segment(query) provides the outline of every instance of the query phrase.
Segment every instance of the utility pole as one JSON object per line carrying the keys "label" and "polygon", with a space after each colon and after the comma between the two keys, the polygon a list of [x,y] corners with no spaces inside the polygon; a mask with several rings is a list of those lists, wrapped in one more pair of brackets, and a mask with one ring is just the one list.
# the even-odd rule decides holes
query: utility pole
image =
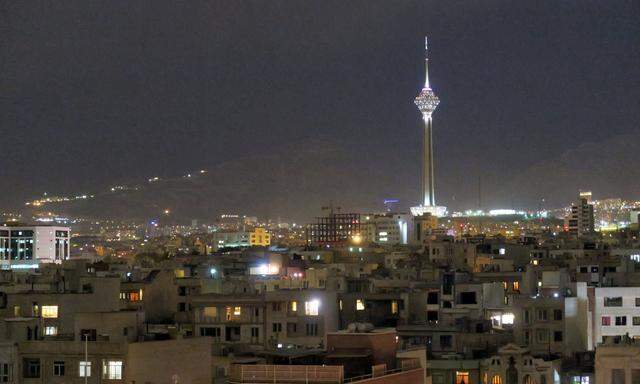
{"label": "utility pole", "polygon": [[85,340],[84,351],[84,383],[87,384],[88,382],[88,368],[89,370],[88,361],[88,333],[84,333]]}

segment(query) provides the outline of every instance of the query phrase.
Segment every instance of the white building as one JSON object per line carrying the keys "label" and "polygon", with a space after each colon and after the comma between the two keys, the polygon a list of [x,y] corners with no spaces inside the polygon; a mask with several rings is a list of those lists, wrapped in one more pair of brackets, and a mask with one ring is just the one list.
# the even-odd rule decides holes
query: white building
{"label": "white building", "polygon": [[70,246],[70,229],[67,227],[49,226],[0,226],[0,266],[5,269],[37,268],[38,264],[43,263],[60,263],[64,260],[69,258]]}
{"label": "white building", "polygon": [[606,288],[595,288],[593,308],[594,308],[592,326],[593,324],[593,339],[591,347],[596,347],[601,343],[608,341],[615,342],[619,340],[625,335],[635,339],[640,339],[640,287],[608,287]]}
{"label": "white building", "polygon": [[390,245],[407,244],[409,239],[409,233],[411,216],[409,214],[395,213],[387,213],[383,214],[374,214],[362,216],[362,222],[364,241],[383,245],[387,244]]}

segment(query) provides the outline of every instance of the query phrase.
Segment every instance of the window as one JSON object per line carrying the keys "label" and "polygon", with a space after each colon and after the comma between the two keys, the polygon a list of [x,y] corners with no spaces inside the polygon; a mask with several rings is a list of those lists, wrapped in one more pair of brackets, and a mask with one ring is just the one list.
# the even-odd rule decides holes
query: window
{"label": "window", "polygon": [[272,323],[272,332],[282,332],[282,324],[280,323]]}
{"label": "window", "polygon": [[580,267],[580,273],[588,273],[588,267]]}
{"label": "window", "polygon": [[319,306],[320,304],[318,300],[314,300],[310,301],[306,301],[305,304],[305,315],[310,316],[317,316],[319,312]]}
{"label": "window", "polygon": [[287,325],[287,335],[290,336],[294,335],[297,331],[297,323],[292,322],[288,322]]}
{"label": "window", "polygon": [[529,310],[525,310],[524,313],[524,320],[525,324],[529,324],[530,322],[530,314]]}
{"label": "window", "polygon": [[563,316],[562,310],[560,309],[555,309],[553,312],[554,316],[554,320],[562,320]]}
{"label": "window", "polygon": [[602,316],[602,325],[605,326],[610,326],[611,324],[611,320],[610,316]]}
{"label": "window", "polygon": [[80,378],[81,377],[91,377],[91,362],[89,361],[81,361],[78,370]]}
{"label": "window", "polygon": [[42,317],[45,318],[58,318],[58,306],[42,306]]}
{"label": "window", "polygon": [[512,283],[513,289],[513,291],[518,292],[520,289],[520,285],[519,281],[515,281]]}
{"label": "window", "polygon": [[469,372],[466,372],[456,371],[456,379],[455,384],[469,384]]}
{"label": "window", "polygon": [[204,317],[212,319],[218,317],[218,308],[216,307],[205,307],[204,310]]}
{"label": "window", "polygon": [[625,384],[625,370],[623,369],[611,369],[611,378],[610,383],[613,384]]}
{"label": "window", "polygon": [[502,384],[502,380],[500,375],[497,375],[493,376],[492,381],[491,379],[491,384]]}
{"label": "window", "polygon": [[441,335],[440,338],[440,346],[443,348],[450,348],[452,345],[452,336],[450,335]]}
{"label": "window", "polygon": [[636,307],[640,307],[640,297],[636,298],[635,299],[635,305]]}
{"label": "window", "polygon": [[40,359],[36,358],[24,358],[23,361],[23,378],[40,378]]}
{"label": "window", "polygon": [[635,326],[640,325],[640,316],[633,316],[633,325]]}
{"label": "window", "polygon": [[103,363],[103,379],[116,380],[123,380],[123,362],[120,360],[104,360]]}
{"label": "window", "polygon": [[524,341],[525,345],[528,345],[530,342],[530,333],[529,331],[525,331],[524,334]]}
{"label": "window", "polygon": [[241,307],[239,306],[235,306],[237,307],[234,307],[233,315],[236,316],[240,316],[241,314]]}
{"label": "window", "polygon": [[272,311],[277,312],[281,311],[281,303],[279,302],[273,302],[272,305]]}
{"label": "window", "polygon": [[394,299],[391,303],[391,313],[394,314],[398,314],[399,310],[398,309],[398,302],[395,300]]}
{"label": "window", "polygon": [[3,383],[7,383],[11,381],[10,369],[10,365],[7,363],[0,363],[0,382]]}
{"label": "window", "polygon": [[45,326],[45,330],[44,334],[48,336],[53,336],[57,335],[57,327],[55,326]]}
{"label": "window", "polygon": [[554,331],[554,342],[562,342],[563,338],[563,332],[561,331]]}
{"label": "window", "polygon": [[535,382],[532,377],[531,375],[525,375],[523,380],[523,384],[535,384]]}
{"label": "window", "polygon": [[477,304],[476,293],[477,292],[462,292],[460,295],[460,303],[463,304]]}
{"label": "window", "polygon": [[437,304],[439,303],[438,298],[438,292],[428,292],[427,297],[427,304],[432,305]]}
{"label": "window", "polygon": [[200,329],[200,336],[220,337],[221,335],[221,329],[218,327],[203,327],[201,328]]}
{"label": "window", "polygon": [[607,307],[620,307],[623,305],[623,301],[622,297],[605,297],[604,300],[604,306]]}
{"label": "window", "polygon": [[291,311],[293,312],[297,312],[297,301],[292,301],[291,304]]}
{"label": "window", "polygon": [[600,269],[596,266],[592,266],[591,268],[591,272],[593,273],[597,273],[599,270]]}
{"label": "window", "polygon": [[251,336],[257,338],[259,337],[259,330],[261,330],[257,327],[252,327],[251,330]]}
{"label": "window", "polygon": [[627,324],[627,320],[626,316],[616,316],[615,319],[615,325],[618,326],[624,326]]}
{"label": "window", "polygon": [[65,374],[65,365],[64,361],[54,361],[53,364],[53,375],[56,376],[64,376]]}
{"label": "window", "polygon": [[364,300],[358,299],[356,301],[356,309],[357,311],[361,311],[365,310]]}
{"label": "window", "polygon": [[308,323],[310,324],[306,324],[306,335],[309,336],[317,336],[318,334],[318,324],[314,323]]}
{"label": "window", "polygon": [[545,309],[538,309],[537,313],[538,315],[538,320],[545,321],[547,320],[547,310]]}
{"label": "window", "polygon": [[536,332],[536,341],[539,343],[548,343],[549,341],[549,334],[547,329],[537,329]]}
{"label": "window", "polygon": [[177,311],[180,312],[185,312],[186,310],[186,303],[182,302],[177,304],[179,305],[178,306]]}
{"label": "window", "polygon": [[91,341],[96,341],[97,337],[97,331],[94,329],[81,329],[80,333],[80,337],[83,342],[86,338],[86,340]]}

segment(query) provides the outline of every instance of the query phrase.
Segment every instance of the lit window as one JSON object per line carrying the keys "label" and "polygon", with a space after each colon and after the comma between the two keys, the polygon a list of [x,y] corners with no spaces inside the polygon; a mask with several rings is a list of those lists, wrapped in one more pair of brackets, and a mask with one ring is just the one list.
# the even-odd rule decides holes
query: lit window
{"label": "lit window", "polygon": [[297,312],[297,301],[292,301],[291,304],[291,311],[293,312]]}
{"label": "lit window", "polygon": [[398,302],[395,300],[394,299],[391,303],[391,313],[394,314],[398,314],[399,310],[398,309]]}
{"label": "lit window", "polygon": [[57,318],[58,316],[58,306],[42,306],[42,317],[45,318]]}
{"label": "lit window", "polygon": [[234,306],[234,313],[233,311],[234,316],[240,316],[241,314],[241,308],[240,306],[236,306],[235,308]]}
{"label": "lit window", "polygon": [[519,281],[514,281],[513,284],[513,289],[514,291],[518,291],[520,290],[520,286]]}
{"label": "lit window", "polygon": [[55,326],[46,326],[45,329],[45,335],[49,336],[53,336],[57,335],[57,327]]}
{"label": "lit window", "polygon": [[217,307],[205,307],[204,310],[204,316],[208,318],[217,318],[218,314]]}
{"label": "lit window", "polygon": [[502,384],[502,380],[501,376],[497,375],[493,376],[493,377],[491,381],[491,384]]}
{"label": "lit window", "polygon": [[305,304],[305,315],[312,316],[317,316],[319,312],[319,307],[320,303],[319,300],[314,300],[310,301],[306,301]]}
{"label": "lit window", "polygon": [[91,375],[91,362],[84,361],[80,361],[79,364],[79,377],[90,377]]}
{"label": "lit window", "polygon": [[365,306],[363,300],[359,299],[357,299],[356,304],[356,310],[360,311],[365,310]]}
{"label": "lit window", "polygon": [[466,372],[456,371],[456,379],[455,384],[469,384],[469,372]]}
{"label": "lit window", "polygon": [[103,363],[103,378],[111,380],[122,380],[123,376],[122,372],[123,364],[122,360],[104,360]]}
{"label": "lit window", "polygon": [[513,325],[515,317],[513,313],[506,313],[501,316],[501,320],[502,324],[509,325]]}

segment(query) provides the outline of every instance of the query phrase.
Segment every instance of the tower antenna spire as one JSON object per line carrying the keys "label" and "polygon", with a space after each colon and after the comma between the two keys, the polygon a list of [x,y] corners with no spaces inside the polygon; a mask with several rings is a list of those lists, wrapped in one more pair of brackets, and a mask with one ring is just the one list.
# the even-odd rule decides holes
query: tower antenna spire
{"label": "tower antenna spire", "polygon": [[428,38],[429,37],[425,36],[425,81],[424,88],[426,89],[430,89],[429,81],[428,66]]}

